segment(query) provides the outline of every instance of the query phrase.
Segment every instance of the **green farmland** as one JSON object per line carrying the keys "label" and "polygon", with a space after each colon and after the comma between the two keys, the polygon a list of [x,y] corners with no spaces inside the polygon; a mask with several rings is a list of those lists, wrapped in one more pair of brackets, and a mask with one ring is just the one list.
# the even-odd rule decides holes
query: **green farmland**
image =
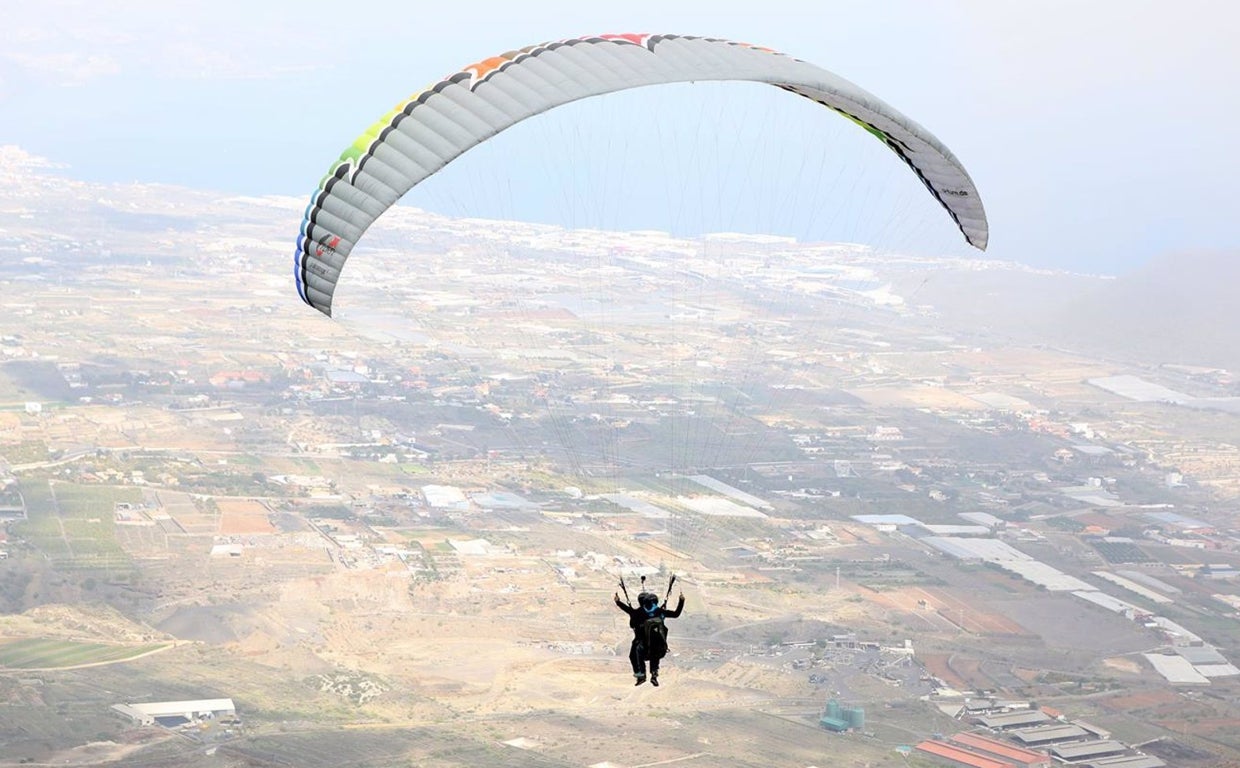
{"label": "green farmland", "polygon": [[137,645],[115,645],[99,643],[89,643],[55,639],[28,638],[17,640],[0,642],[0,667],[14,669],[41,669],[62,668],[88,664],[120,662],[154,651],[169,647],[171,643],[161,643]]}
{"label": "green farmland", "polygon": [[79,569],[112,569],[129,567],[130,560],[117,541],[114,520],[114,507],[117,502],[139,503],[142,497],[140,489],[81,485],[37,479],[22,485],[27,511],[27,519],[17,524],[15,530],[30,541],[37,550],[60,567]]}

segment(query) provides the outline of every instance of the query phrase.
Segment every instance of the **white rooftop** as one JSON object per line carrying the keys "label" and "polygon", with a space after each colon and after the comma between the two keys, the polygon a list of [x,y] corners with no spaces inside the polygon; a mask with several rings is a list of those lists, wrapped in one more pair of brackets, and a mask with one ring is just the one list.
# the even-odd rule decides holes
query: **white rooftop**
{"label": "white rooftop", "polygon": [[1095,588],[1087,582],[1060,571],[1044,563],[1030,559],[998,562],[998,565],[1006,570],[1016,573],[1030,582],[1043,586],[1049,591],[1088,592],[1096,592]]}
{"label": "white rooftop", "polygon": [[671,516],[669,511],[646,501],[626,494],[606,494],[601,497],[612,503],[651,519],[665,519]]}
{"label": "white rooftop", "polygon": [[1155,603],[1166,604],[1173,602],[1170,598],[1145,587],[1123,576],[1105,571],[1094,571],[1093,574],[1098,577],[1111,582],[1129,591],[1142,596]]}
{"label": "white rooftop", "polygon": [[689,509],[704,515],[715,516],[765,518],[765,514],[753,508],[735,503],[729,499],[709,496],[690,497],[678,496],[677,501]]}
{"label": "white rooftop", "polygon": [[449,544],[456,553],[463,555],[469,555],[484,556],[502,553],[502,550],[496,547],[484,539],[462,540],[449,539]]}
{"label": "white rooftop", "polygon": [[193,700],[128,704],[129,708],[146,715],[154,717],[176,716],[206,712],[235,711],[235,706],[231,698],[217,699]]}
{"label": "white rooftop", "polygon": [[895,525],[899,526],[910,525],[921,525],[920,521],[906,515],[900,514],[865,514],[851,516],[854,521],[869,525]]}
{"label": "white rooftop", "polygon": [[769,502],[708,476],[704,475],[695,475],[687,478],[698,484],[727,496],[743,504],[759,509],[769,510],[773,508]]}
{"label": "white rooftop", "polygon": [[942,524],[921,524],[923,529],[940,536],[988,536],[991,532],[990,526],[982,525],[964,525]]}
{"label": "white rooftop", "polygon": [[922,542],[949,555],[962,559],[978,559],[1001,563],[1015,561],[1032,561],[1031,557],[1019,551],[1005,542],[991,538],[966,538],[931,536],[921,539]]}
{"label": "white rooftop", "polygon": [[1116,613],[1125,614],[1133,614],[1141,609],[1136,606],[1099,591],[1073,591],[1073,595]]}
{"label": "white rooftop", "polygon": [[1229,663],[1224,664],[1199,664],[1194,666],[1197,672],[1208,678],[1240,675],[1240,669]]}
{"label": "white rooftop", "polygon": [[1209,679],[1200,673],[1185,659],[1177,655],[1166,655],[1154,653],[1144,653],[1143,655],[1160,675],[1173,684],[1196,684],[1205,685],[1209,684]]}
{"label": "white rooftop", "polygon": [[465,494],[458,488],[453,486],[433,485],[425,485],[421,489],[428,505],[433,508],[452,509],[461,509],[469,507],[469,501]]}
{"label": "white rooftop", "polygon": [[992,527],[1000,525],[1003,521],[999,518],[989,513],[983,512],[965,512],[957,514],[959,517],[972,523]]}

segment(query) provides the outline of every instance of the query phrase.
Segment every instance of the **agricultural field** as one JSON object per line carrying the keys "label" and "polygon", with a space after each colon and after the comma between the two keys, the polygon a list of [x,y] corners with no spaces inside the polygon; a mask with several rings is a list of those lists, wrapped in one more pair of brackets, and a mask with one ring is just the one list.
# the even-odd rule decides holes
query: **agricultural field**
{"label": "agricultural field", "polygon": [[116,504],[120,501],[139,505],[142,501],[142,491],[135,487],[117,487],[73,484],[56,482],[53,486],[54,494],[62,516],[69,518],[78,518],[111,517]]}
{"label": "agricultural field", "polygon": [[0,667],[12,669],[53,669],[123,661],[169,647],[171,643],[161,643],[138,645],[118,645],[99,643],[88,643],[57,639],[28,638],[0,643]]}
{"label": "agricultural field", "polygon": [[7,363],[0,370],[0,400],[9,401],[39,400],[64,401],[73,400],[73,392],[58,368],[52,362],[19,360]]}
{"label": "agricultural field", "polygon": [[4,459],[11,465],[19,465],[40,462],[48,459],[48,446],[42,441],[26,441],[21,443],[5,445],[3,452]]}
{"label": "agricultural field", "polygon": [[1091,544],[1108,562],[1113,564],[1142,563],[1151,562],[1152,558],[1134,543],[1113,541],[1091,540]]}
{"label": "agricultural field", "polygon": [[948,685],[959,690],[982,690],[995,687],[994,681],[987,676],[982,669],[982,660],[960,654],[934,653],[922,653],[918,657],[928,672],[943,681]]}
{"label": "agricultural field", "polygon": [[985,605],[976,601],[966,602],[950,590],[931,587],[909,587],[892,588],[867,596],[873,602],[920,617],[933,627],[950,630],[956,628],[975,635],[999,635],[1028,636],[1033,634],[1019,624],[999,613],[987,609]]}
{"label": "agricultural field", "polygon": [[118,502],[136,503],[141,501],[140,489],[80,485],[35,479],[23,483],[22,491],[27,507],[27,519],[15,526],[16,532],[31,543],[43,556],[57,565],[76,569],[109,568],[125,568],[131,562],[117,541],[113,507]]}
{"label": "agricultural field", "polygon": [[840,560],[842,561],[829,561],[825,564],[838,570],[841,577],[874,591],[901,590],[910,585],[933,585],[942,584],[941,580],[924,572],[917,568],[898,560],[876,561]]}
{"label": "agricultural field", "polygon": [[221,500],[216,503],[220,513],[219,534],[224,535],[240,535],[273,534],[276,530],[269,520],[269,509],[259,502],[251,500]]}

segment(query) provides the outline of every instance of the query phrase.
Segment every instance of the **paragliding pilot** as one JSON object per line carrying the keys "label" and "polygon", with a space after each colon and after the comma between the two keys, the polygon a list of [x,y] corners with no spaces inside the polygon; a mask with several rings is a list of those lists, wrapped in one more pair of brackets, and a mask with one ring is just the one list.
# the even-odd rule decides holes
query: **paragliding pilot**
{"label": "paragliding pilot", "polygon": [[[629,626],[635,632],[630,649],[629,657],[637,685],[642,685],[647,679],[646,666],[648,661],[651,684],[659,686],[658,675],[660,661],[667,653],[667,629],[664,619],[679,617],[684,606],[685,599],[683,593],[679,594],[676,608],[670,611],[660,604],[657,594],[645,590],[645,577],[642,576],[643,590],[638,596],[638,606],[634,607],[629,603],[627,590],[622,577],[619,583],[625,595],[625,602],[621,601],[619,593],[614,594],[615,605],[629,615]],[[675,580],[674,574],[669,582],[665,604]]]}

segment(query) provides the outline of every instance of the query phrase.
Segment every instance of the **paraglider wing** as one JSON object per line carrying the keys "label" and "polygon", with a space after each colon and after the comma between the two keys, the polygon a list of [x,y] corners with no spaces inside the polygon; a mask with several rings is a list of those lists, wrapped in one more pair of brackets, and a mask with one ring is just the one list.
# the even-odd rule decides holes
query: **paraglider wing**
{"label": "paraglider wing", "polygon": [[305,212],[294,257],[297,291],[304,301],[330,317],[334,292],[345,261],[368,227],[406,192],[472,147],[527,118],[575,100],[641,86],[705,80],[765,82],[814,101],[853,120],[884,143],[908,165],[957,224],[970,244],[984,250],[989,236],[984,211],[973,182],[953,154],[925,129],[861,88],[817,66],[764,48],[725,40],[668,35],[623,34],[586,37],[536,45],[485,60],[461,70],[398,105],[367,129],[340,157],[320,183]]}

